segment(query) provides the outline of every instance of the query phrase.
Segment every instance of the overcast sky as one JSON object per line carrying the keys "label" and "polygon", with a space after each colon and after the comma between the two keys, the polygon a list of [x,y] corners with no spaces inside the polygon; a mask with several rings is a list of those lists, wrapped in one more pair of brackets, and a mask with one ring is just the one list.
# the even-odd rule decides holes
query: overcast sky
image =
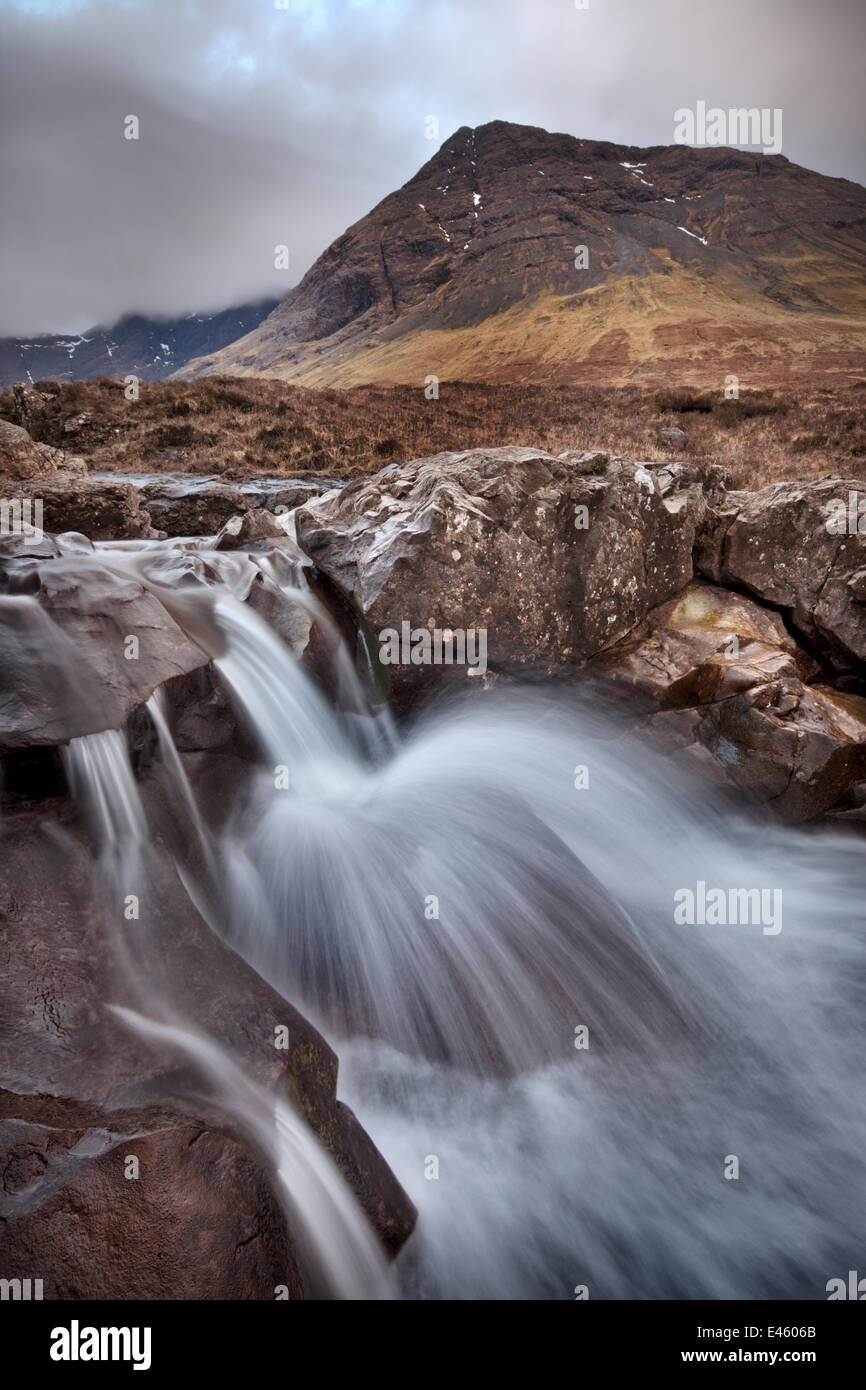
{"label": "overcast sky", "polygon": [[[866,182],[866,99],[862,71],[866,21],[865,0],[593,0],[582,11],[570,0],[284,0],[211,0],[0,0],[0,236],[2,240],[0,335],[76,331],[131,311],[170,315],[217,308],[290,288],[333,238],[409,177],[457,127],[504,119],[637,146],[672,142],[675,108],[708,105],[783,108],[784,155],[815,170]],[[290,246],[290,270],[274,271],[274,245]],[[140,118],[140,140],[124,140],[124,117]],[[425,119],[434,114],[439,121],[439,140],[425,139]]]}

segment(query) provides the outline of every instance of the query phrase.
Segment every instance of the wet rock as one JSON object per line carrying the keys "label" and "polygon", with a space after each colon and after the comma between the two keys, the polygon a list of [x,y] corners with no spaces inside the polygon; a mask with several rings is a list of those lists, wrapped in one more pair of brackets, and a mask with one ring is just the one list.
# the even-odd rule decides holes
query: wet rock
{"label": "wet rock", "polygon": [[246,601],[266,622],[291,649],[295,657],[317,680],[333,703],[341,705],[340,674],[344,664],[350,660],[342,643],[349,642],[349,651],[354,634],[341,629],[321,599],[306,590],[283,589],[260,573],[250,587]]}
{"label": "wet rock", "polygon": [[650,723],[657,735],[678,747],[697,744],[710,752],[728,779],[755,801],[768,804],[784,821],[809,821],[837,805],[866,769],[866,699],[813,683],[820,674],[818,664],[796,644],[779,615],[743,596],[699,583],[691,585],[682,597],[654,610],[633,636],[588,664],[587,673],[601,684],[606,700],[612,696],[631,708],[653,714]]}
{"label": "wet rock", "polygon": [[230,518],[223,526],[216,540],[215,548],[219,550],[229,550],[276,542],[285,541],[287,534],[285,529],[271,512],[262,508],[253,508],[242,515]]}
{"label": "wet rock", "polygon": [[756,802],[767,803],[786,822],[808,821],[832,808],[845,798],[851,785],[866,776],[866,699],[819,686],[810,687],[790,678],[763,684],[709,708],[698,735],[705,746],[725,768],[732,780]]}
{"label": "wet rock", "polygon": [[198,668],[187,675],[172,679],[165,684],[164,688],[172,734],[179,752],[184,753],[218,750],[233,750],[242,735],[236,716],[220,684],[216,679],[213,666],[209,664]]}
{"label": "wet rock", "polygon": [[251,507],[263,508],[271,512],[285,513],[336,487],[341,487],[345,484],[339,481],[319,478],[314,481],[305,479],[292,479],[282,482],[272,480],[243,483],[243,491]]}
{"label": "wet rock", "polygon": [[[133,579],[119,576],[104,568],[94,556],[62,555],[47,560],[20,555],[0,561],[0,579],[7,595],[0,603],[0,749],[62,743],[84,734],[121,727],[133,709],[145,701],[162,682],[206,664],[209,656],[180,629],[156,597]],[[58,550],[63,538],[52,543]]]}
{"label": "wet rock", "polygon": [[817,664],[795,643],[779,615],[736,593],[698,583],[690,585],[683,595],[653,610],[632,636],[592,661],[587,670],[604,681],[610,690],[623,696],[637,708],[666,709],[709,704],[779,677],[808,679],[817,673]]}
{"label": "wet rock", "polygon": [[[389,475],[357,480],[296,512],[298,542],[342,593],[350,597],[374,633],[402,628],[486,629],[488,662],[494,669],[539,678],[581,661],[611,645],[644,618],[649,609],[682,589],[692,576],[692,546],[703,507],[703,473],[695,465],[636,463],[598,455],[557,457],[529,448],[497,448],[439,455],[401,465]],[[446,666],[391,666],[395,690],[402,695],[455,668]]]}
{"label": "wet rock", "polygon": [[764,602],[784,609],[791,622],[841,669],[866,659],[866,607],[860,575],[866,565],[866,517],[860,532],[858,483],[832,477],[809,483],[777,483],[753,493],[731,493],[718,499],[706,514],[699,537],[696,558],[700,570],[716,583],[742,586]]}

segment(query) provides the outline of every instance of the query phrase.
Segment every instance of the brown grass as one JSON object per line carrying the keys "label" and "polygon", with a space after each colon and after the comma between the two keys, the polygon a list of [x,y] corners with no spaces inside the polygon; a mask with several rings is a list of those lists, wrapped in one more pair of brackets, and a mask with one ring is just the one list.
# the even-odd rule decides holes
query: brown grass
{"label": "brown grass", "polygon": [[[191,381],[161,381],[142,385],[139,401],[126,401],[121,383],[107,379],[66,384],[38,383],[36,388],[50,397],[31,426],[35,437],[85,457],[92,471],[216,473],[233,480],[260,474],[291,476],[320,473],[342,477],[377,471],[386,463],[445,451],[504,444],[542,447],[557,454],[567,449],[598,448],[643,459],[691,458],[722,463],[731,473],[735,486],[751,488],[786,478],[816,478],[829,473],[866,480],[866,380],[845,386],[743,393],[738,402],[695,391],[649,391],[636,387],[516,386],[442,383],[438,400],[426,400],[421,388],[362,386],[346,390],[302,388],[270,379],[210,377]],[[688,440],[680,447],[660,436],[663,428],[683,428]],[[12,395],[0,399],[0,412],[15,419]]]}

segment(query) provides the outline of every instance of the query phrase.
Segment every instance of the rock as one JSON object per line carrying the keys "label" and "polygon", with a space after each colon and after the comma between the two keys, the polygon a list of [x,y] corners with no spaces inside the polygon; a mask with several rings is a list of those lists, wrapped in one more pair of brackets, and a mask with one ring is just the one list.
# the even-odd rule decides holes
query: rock
{"label": "rock", "polygon": [[557,455],[561,460],[568,463],[572,469],[583,474],[592,475],[604,475],[612,458],[608,452],[593,450],[570,450]]}
{"label": "rock", "polygon": [[55,393],[39,391],[33,387],[21,382],[13,383],[12,389],[14,412],[17,421],[34,437],[39,437],[47,409],[56,398]]}
{"label": "rock", "polygon": [[654,609],[633,635],[589,663],[588,670],[614,692],[625,696],[631,704],[646,709],[667,709],[706,705],[778,678],[808,679],[818,672],[817,664],[800,649],[778,615],[737,594],[696,582],[680,597]]}
{"label": "rock", "polygon": [[250,506],[254,508],[263,508],[270,512],[285,513],[335,487],[344,487],[344,482],[339,480],[318,478],[316,480],[298,479],[290,479],[283,482],[272,480],[246,482],[241,486]]}
{"label": "rock", "polygon": [[187,637],[153,594],[135,580],[112,573],[95,556],[61,555],[45,560],[20,554],[0,558],[0,580],[7,596],[0,604],[0,749],[62,743],[84,734],[122,727],[132,710],[146,700],[161,683],[206,664],[209,659],[205,651]]}
{"label": "rock", "polygon": [[[716,583],[742,586],[765,602],[785,610],[791,622],[817,647],[842,670],[866,659],[866,606],[863,601],[864,586],[860,575],[866,566],[866,520],[863,533],[857,531],[858,517],[856,500],[852,513],[849,498],[858,496],[858,483],[832,477],[809,483],[777,483],[753,493],[732,493],[718,500],[705,515],[695,556],[700,570]],[[842,530],[832,529],[841,519]],[[853,514],[853,530],[848,529]]]}
{"label": "rock", "polygon": [[[254,1082],[283,1096],[305,1117],[351,1183],[388,1250],[395,1251],[410,1234],[416,1213],[387,1165],[336,1096],[337,1058],[322,1037],[302,1016],[206,928],[182,887],[158,831],[148,858],[140,919],[130,926],[110,887],[100,893],[93,870],[93,847],[66,804],[21,812],[3,820],[0,860],[0,945],[5,963],[0,991],[0,1083],[7,1159],[0,1158],[3,1173],[16,1172],[3,1242],[3,1273],[26,1274],[38,1246],[41,1260],[32,1273],[67,1290],[65,1296],[98,1297],[101,1289],[118,1288],[136,1250],[141,1264],[132,1289],[152,1289],[165,1271],[169,1286],[198,1290],[191,1297],[272,1297],[275,1282],[294,1283],[271,1184],[234,1134],[238,1117],[208,1095],[200,1074],[175,1052],[133,1034],[105,1004],[114,1001],[146,1013],[163,1008],[226,1049]],[[148,1179],[120,1187],[122,1154],[138,1154]],[[160,826],[165,791],[145,780],[142,789],[153,825]],[[142,891],[132,857],[126,889]],[[274,1047],[276,1027],[288,1029],[286,1049]],[[277,1268],[288,1268],[288,1278],[274,1279]],[[48,1167],[37,1156],[45,1150],[52,1156]],[[242,1256],[243,1240],[256,1247]]]}
{"label": "rock", "polygon": [[187,675],[168,680],[163,688],[166,696],[171,730],[178,751],[182,753],[233,749],[242,735],[236,715],[215,675],[213,666],[209,664],[198,668]]}
{"label": "rock", "polygon": [[[399,628],[487,629],[488,663],[497,670],[534,677],[549,675],[609,647],[692,578],[692,545],[703,506],[703,473],[695,465],[635,463],[599,455],[558,457],[530,448],[496,448],[444,454],[403,464],[387,476],[358,479],[295,512],[298,542],[339,590],[351,599],[373,632]],[[415,692],[424,681],[458,673],[454,666],[390,667],[397,695]]]}
{"label": "rock", "polygon": [[[28,480],[62,472],[71,475],[81,475],[86,473],[86,466],[82,461],[48,445],[35,442],[24,428],[0,418],[0,482]],[[4,488],[4,496],[10,494]]]}
{"label": "rock", "polygon": [[[313,638],[315,629],[324,626],[312,609],[303,602],[296,602],[271,580],[259,573],[250,586],[246,601],[285,642],[299,660],[303,658]],[[319,631],[317,641],[321,643],[323,634]],[[299,593],[298,598],[303,600],[305,595]]]}
{"label": "rock", "polygon": [[847,579],[847,586],[855,603],[861,604],[866,603],[866,566],[853,572]]}
{"label": "rock", "polygon": [[698,736],[738,786],[757,802],[766,803],[786,822],[808,821],[836,806],[846,796],[851,785],[866,776],[866,699],[823,687],[809,687],[791,678],[765,684],[709,707]]}
{"label": "rock", "polygon": [[[0,1277],[20,1277],[23,1270],[43,1279],[44,1299],[273,1299],[276,1285],[287,1285],[291,1299],[305,1297],[303,1275],[296,1262],[281,1211],[259,1166],[237,1138],[197,1123],[170,1122],[146,1110],[115,1114],[29,1101],[0,1092],[0,1162],[5,1173],[0,1211],[4,1224]],[[138,1160],[138,1179],[124,1176],[127,1158]]]}
{"label": "rock", "polygon": [[92,416],[90,412],[84,411],[75,416],[68,417],[64,422],[63,427],[64,434],[71,434],[78,433],[92,422]]}
{"label": "rock", "polygon": [[211,480],[203,481],[190,477],[145,484],[141,491],[141,495],[150,514],[153,525],[171,536],[191,536],[216,535],[231,518],[245,514],[249,509],[248,499],[240,488]]}
{"label": "rock", "polygon": [[728,778],[754,801],[767,804],[785,821],[810,820],[836,806],[866,770],[866,699],[809,683],[820,673],[816,662],[798,647],[778,615],[737,594],[699,583],[691,585],[683,596],[654,610],[633,636],[589,663],[588,672],[605,691],[643,712],[656,711],[650,721],[655,732],[677,747],[697,743],[711,753]]}
{"label": "rock", "polygon": [[[17,506],[31,528],[55,533],[77,531],[94,540],[124,539],[150,536],[152,532],[149,514],[142,508],[139,490],[129,481],[90,478],[83,460],[46,444],[34,442],[25,429],[0,419],[0,499]],[[8,534],[9,527],[5,525],[2,534]]]}
{"label": "rock", "polygon": [[85,477],[68,477],[60,475],[56,478],[43,478],[30,484],[31,495],[41,498],[43,509],[43,529],[53,533],[76,531],[93,541],[147,538],[154,534],[149,513],[142,507],[140,491],[130,482],[122,480],[110,481]]}
{"label": "rock", "polygon": [[242,515],[230,518],[223,526],[217,538],[215,548],[219,550],[229,550],[249,547],[250,545],[269,544],[286,540],[287,532],[275,516],[265,509],[253,508]]}
{"label": "rock", "polygon": [[658,429],[658,436],[661,442],[674,449],[682,449],[686,447],[688,440],[686,432],[680,428],[676,427],[667,427]]}

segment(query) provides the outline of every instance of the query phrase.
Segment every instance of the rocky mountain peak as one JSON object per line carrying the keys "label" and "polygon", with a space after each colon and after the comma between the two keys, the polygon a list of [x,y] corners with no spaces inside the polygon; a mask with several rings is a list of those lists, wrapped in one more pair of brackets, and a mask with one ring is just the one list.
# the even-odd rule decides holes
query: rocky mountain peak
{"label": "rocky mountain peak", "polygon": [[456,130],[411,179],[335,240],[276,310],[252,333],[218,354],[193,362],[180,375],[225,372],[271,375],[316,385],[379,381],[422,382],[428,373],[449,378],[534,381],[628,378],[649,368],[667,378],[673,365],[706,364],[721,381],[720,356],[736,358],[746,372],[793,353],[825,357],[843,369],[847,355],[861,347],[866,319],[866,191],[855,184],[809,172],[783,158],[734,149],[675,146],[630,147],[499,121]]}

